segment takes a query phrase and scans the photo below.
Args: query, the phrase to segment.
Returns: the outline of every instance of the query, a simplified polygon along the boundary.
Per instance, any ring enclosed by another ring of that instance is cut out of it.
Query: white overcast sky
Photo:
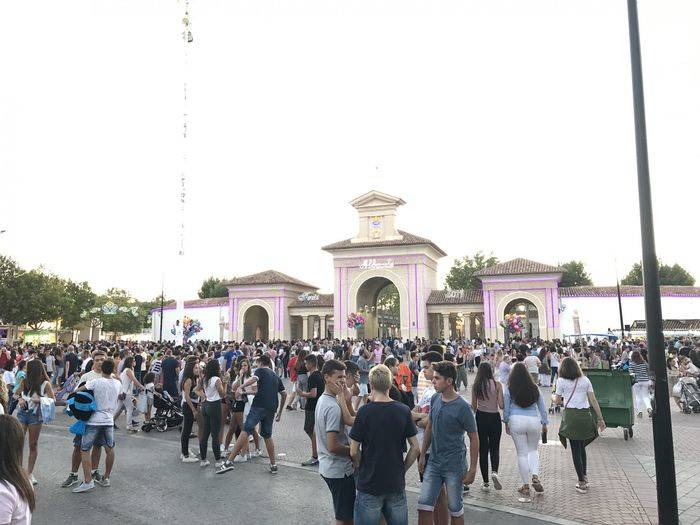
[[[614,284],[616,257],[621,275],[641,256],[626,8],[625,0],[460,0],[191,0],[193,43],[190,55],[191,144],[187,186],[186,272],[182,282],[187,297],[194,297],[204,277],[244,275],[272,267],[331,291],[332,259],[319,247],[356,234],[356,214],[347,201],[373,188],[404,198],[397,222],[401,229],[431,238],[450,255],[441,262],[441,279],[455,257],[483,250],[505,259],[521,256],[547,263],[583,258],[596,284]],[[177,248],[178,177],[181,165],[182,61],[182,4],[166,0],[42,1],[6,0],[0,34],[0,230],[0,250],[28,268],[40,266],[74,280],[87,280],[99,292],[117,285],[146,300],[158,294],[165,271],[166,295],[174,296],[173,258]],[[667,262],[679,262],[700,279],[696,227],[700,176],[700,3],[696,0],[641,0],[639,6],[658,255]]]

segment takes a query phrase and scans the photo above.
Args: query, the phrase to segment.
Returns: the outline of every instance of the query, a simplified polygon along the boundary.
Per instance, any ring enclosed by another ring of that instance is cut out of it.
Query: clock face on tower
[[[382,235],[382,228],[383,224],[382,221],[382,217],[376,216],[370,218],[369,225],[369,239],[381,239]]]

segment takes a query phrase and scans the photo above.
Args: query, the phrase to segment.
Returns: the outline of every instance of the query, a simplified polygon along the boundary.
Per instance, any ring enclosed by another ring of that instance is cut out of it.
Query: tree
[[[198,293],[199,299],[209,298],[224,297],[228,297],[228,290],[222,283],[222,279],[216,278],[212,276],[203,281],[202,285]]]
[[[68,280],[65,285],[66,295],[70,302],[61,317],[62,321],[62,327],[66,328],[75,329],[83,327],[87,322],[83,314],[95,305],[97,297],[87,282],[76,283],[72,281]]]
[[[560,285],[561,287],[582,286],[587,286],[594,285],[589,275],[585,270],[585,267],[583,261],[572,260],[568,262],[559,264],[564,270]]]
[[[658,261],[659,273],[659,279],[660,285],[669,285],[692,286],[695,284],[695,279],[691,274],[677,263],[671,266]],[[634,263],[632,268],[626,276],[622,279],[621,284],[626,285],[643,285],[643,277],[642,262]]]
[[[0,256],[0,320],[7,323],[12,323],[11,318],[15,315],[10,312],[14,308],[16,299],[15,291],[18,277],[24,272],[14,260],[5,256]]]
[[[461,259],[455,259],[453,264],[446,278],[446,283],[447,287],[453,290],[475,288],[481,288],[481,282],[479,278],[474,275],[476,272],[499,263],[498,258],[490,254],[486,257],[481,251],[477,251],[473,257],[465,256]]]
[[[161,293],[152,300],[150,301],[143,301],[139,302],[141,310],[145,313],[144,322],[144,328],[151,328],[152,324],[152,319],[151,310],[160,308],[161,304]],[[163,298],[163,304],[166,305],[172,301],[164,297]]]
[[[27,325],[33,329],[37,329],[42,322],[58,320],[71,302],[66,295],[65,281],[54,275],[44,273],[41,269],[20,273],[5,286],[0,292],[0,305],[4,321],[16,325]]]

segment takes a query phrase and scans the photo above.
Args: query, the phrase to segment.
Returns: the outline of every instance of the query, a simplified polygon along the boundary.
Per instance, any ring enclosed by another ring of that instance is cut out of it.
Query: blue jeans
[[[404,489],[397,492],[381,495],[373,495],[361,491],[357,491],[354,507],[354,519],[355,525],[379,525],[380,521],[380,516],[383,515],[388,525],[408,525],[408,516],[407,501]]]
[[[423,481],[417,507],[419,511],[433,511],[439,494],[443,484],[445,485],[449,512],[452,517],[458,517],[463,515],[464,511],[463,503],[462,482],[463,472],[441,470],[429,461],[423,475]]]

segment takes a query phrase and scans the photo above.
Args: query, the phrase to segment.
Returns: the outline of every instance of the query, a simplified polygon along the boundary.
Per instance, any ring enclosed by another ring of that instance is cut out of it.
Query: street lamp
[[[679,524],[671,415],[670,410],[668,382],[665,359],[658,267],[655,245],[647,145],[639,30],[639,26],[636,0],[628,0],[628,15],[634,112],[639,201],[641,230],[644,295],[649,364],[654,387],[654,406],[652,421],[656,475],[657,507],[659,523],[665,525]]]

